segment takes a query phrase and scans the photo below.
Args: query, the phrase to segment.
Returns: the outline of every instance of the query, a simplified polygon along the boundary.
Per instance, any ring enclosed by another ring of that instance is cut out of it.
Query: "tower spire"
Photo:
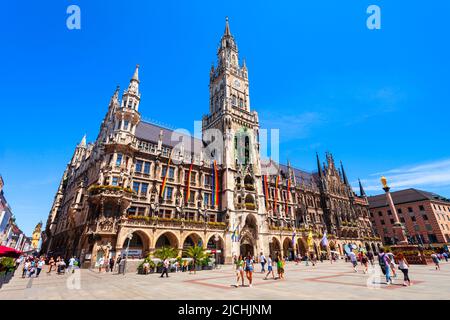
[[[317,166],[319,177],[322,177],[322,171],[319,157],[317,151],[316,154]]]
[[[140,81],[139,80],[139,78],[138,73],[140,65],[138,64],[137,63],[134,74],[133,75],[132,80]]]
[[[229,36],[231,35],[230,30],[228,18],[228,15],[226,18],[226,23],[224,35]]]
[[[348,187],[349,185],[349,183],[346,175],[345,172],[342,162],[343,161],[340,161],[341,169],[344,182]]]
[[[84,134],[84,135],[79,145],[79,146],[84,147],[86,146],[86,134]]]
[[[360,196],[362,197],[366,197],[366,194],[364,190],[361,182],[359,178],[358,179],[360,191]]]

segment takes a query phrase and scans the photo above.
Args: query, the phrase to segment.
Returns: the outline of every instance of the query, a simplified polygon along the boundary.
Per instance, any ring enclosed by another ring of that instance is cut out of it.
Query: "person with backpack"
[[[273,256],[269,255],[268,262],[268,271],[264,279],[265,280],[267,280],[270,273],[271,274],[272,274],[273,279],[275,280],[274,272],[273,271],[273,262],[272,257]]]
[[[431,253],[431,257],[433,261],[435,264],[435,266],[436,270],[440,270],[440,261],[438,257],[434,251],[432,255]]]
[[[392,279],[390,275],[390,266],[391,262],[389,258],[384,251],[384,250],[382,247],[378,256],[379,260],[379,264],[382,271],[386,278],[386,284],[388,285],[392,284]]]

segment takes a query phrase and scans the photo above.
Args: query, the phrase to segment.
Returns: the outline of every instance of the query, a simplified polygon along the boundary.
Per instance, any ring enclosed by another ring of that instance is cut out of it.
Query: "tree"
[[[166,247],[166,246],[155,250],[154,255],[157,258],[164,260],[168,258],[175,258],[177,255],[177,251],[175,248],[171,247]]]
[[[193,259],[193,261],[194,275],[196,272],[196,268],[197,262],[210,256],[209,255],[209,254],[205,252],[204,248],[200,246],[194,245],[196,246],[191,246],[184,250],[185,255]]]

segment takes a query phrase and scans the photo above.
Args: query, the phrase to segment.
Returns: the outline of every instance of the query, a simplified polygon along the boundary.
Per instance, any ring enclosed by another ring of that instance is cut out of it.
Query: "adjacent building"
[[[331,153],[326,153],[326,162],[322,163],[317,155],[317,172],[306,172],[290,166],[262,160],[260,156],[259,125],[258,113],[250,108],[249,79],[246,64],[239,62],[238,48],[227,21],[217,54],[217,65],[211,67],[209,89],[209,113],[202,117],[202,140],[183,133],[140,120],[141,98],[138,65],[128,86],[120,97],[118,87],[113,95],[95,141],[87,143],[85,136],[78,145],[63,175],[50,212],[43,237],[42,251],[50,255],[80,256],[83,261],[94,264],[100,257],[118,255],[128,247],[130,256],[142,257],[162,246],[174,246],[181,254],[184,248],[196,244],[216,251],[219,262],[231,262],[233,254],[281,253],[287,256],[312,252],[319,255],[324,250],[342,251],[345,244],[352,244],[376,251],[381,243],[374,233],[369,216],[369,203],[362,187],[359,196],[352,191],[342,164],[338,167]],[[320,241],[326,231],[328,235],[329,246],[322,249]]]
[[[16,224],[15,219],[12,213],[11,207],[6,200],[3,189],[4,185],[4,180],[0,174],[0,245],[14,248],[15,250],[25,251],[24,248],[26,248],[27,241],[27,237],[25,235]]]
[[[441,244],[450,242],[450,200],[437,194],[412,188],[391,193],[400,221],[405,227],[406,234],[409,242],[415,244]],[[392,217],[392,213],[388,206],[385,193],[380,195],[368,197],[370,208],[370,212],[371,220],[382,240],[384,244],[389,245],[394,243],[392,226],[394,221]]]

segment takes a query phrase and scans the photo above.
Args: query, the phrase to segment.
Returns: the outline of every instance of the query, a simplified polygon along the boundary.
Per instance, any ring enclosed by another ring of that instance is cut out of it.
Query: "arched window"
[[[247,135],[245,138],[245,160],[244,164],[247,165],[249,163],[250,157],[250,147],[249,138]]]

